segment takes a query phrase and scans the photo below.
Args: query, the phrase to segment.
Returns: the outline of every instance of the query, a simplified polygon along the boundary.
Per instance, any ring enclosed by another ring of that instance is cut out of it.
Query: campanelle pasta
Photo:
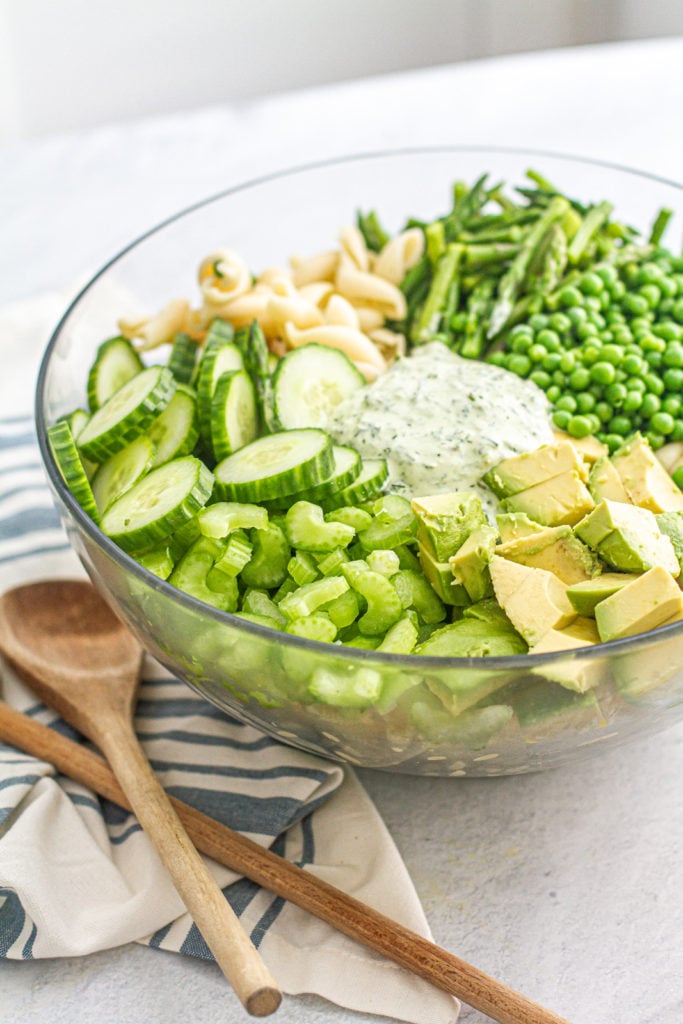
[[[236,251],[222,247],[207,256],[197,269],[202,304],[194,310],[186,299],[173,300],[154,316],[120,322],[121,333],[139,341],[142,350],[172,341],[175,334],[183,331],[200,341],[215,318],[223,318],[239,328],[258,320],[272,353],[278,356],[310,342],[342,350],[369,381],[385,371],[394,359],[405,352],[405,338],[386,328],[386,321],[404,318],[406,310],[405,297],[398,286],[407,270],[419,260],[423,252],[422,233],[412,228],[391,239],[378,255],[367,248],[362,232],[353,224],[341,229],[338,248],[306,257],[292,256],[289,267],[268,266],[254,278],[243,258]]]

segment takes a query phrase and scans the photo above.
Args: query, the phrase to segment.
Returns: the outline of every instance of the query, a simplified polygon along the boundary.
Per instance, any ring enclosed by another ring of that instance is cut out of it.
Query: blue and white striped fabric
[[[383,824],[353,773],[322,759],[283,746],[249,726],[233,721],[150,661],[141,688],[135,726],[152,763],[168,792],[311,870],[426,936],[428,927],[407,872]],[[0,743],[0,957],[19,959],[79,955],[133,941],[202,958],[211,956],[133,816],[54,771],[53,767]],[[212,872],[285,992],[314,992],[347,1007],[423,1024],[445,1024],[457,1018],[456,1002],[296,908],[211,861]],[[30,416],[0,419],[0,590],[39,578],[82,575],[82,569],[67,543],[45,482]],[[75,738],[70,728],[34,698],[7,667],[0,666],[4,699],[34,718]]]

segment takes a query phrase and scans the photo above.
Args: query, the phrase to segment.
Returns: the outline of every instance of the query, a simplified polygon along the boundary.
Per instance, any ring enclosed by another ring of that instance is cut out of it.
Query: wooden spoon
[[[280,1004],[281,992],[198,853],[138,743],[132,723],[137,694],[142,651],[135,639],[88,582],[53,580],[15,588],[0,597],[0,649],[21,674],[23,669],[37,695],[102,750],[142,827],[153,842],[178,891],[220,967],[247,1011],[256,1017],[272,1014]]]

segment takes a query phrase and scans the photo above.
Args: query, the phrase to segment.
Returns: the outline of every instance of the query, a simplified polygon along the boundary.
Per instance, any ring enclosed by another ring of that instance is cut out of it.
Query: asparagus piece
[[[456,243],[450,243],[437,264],[427,296],[411,332],[411,341],[415,344],[423,344],[434,339],[445,324],[446,330],[457,305],[458,275],[464,247]]]

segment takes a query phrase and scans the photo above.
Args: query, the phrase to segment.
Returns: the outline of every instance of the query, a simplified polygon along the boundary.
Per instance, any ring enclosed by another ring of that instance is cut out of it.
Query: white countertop
[[[134,237],[178,208],[254,175],[329,156],[390,147],[448,143],[517,145],[605,158],[675,179],[682,179],[683,39],[553,51],[401,74],[131,124],[110,125],[91,132],[14,144],[0,152],[0,305],[49,290],[67,290]],[[679,1024],[683,1016],[683,888],[680,877],[683,842],[683,727],[679,726],[572,768],[540,775],[481,780],[408,778],[367,771],[359,773],[394,837],[417,887],[437,942],[578,1024]],[[4,1024],[120,1024],[201,1021],[206,1024],[245,1019],[217,970],[208,964],[132,946],[78,960],[0,963],[0,1021]],[[344,1011],[315,998],[287,999],[277,1018],[307,1024],[353,1024],[378,1019]],[[461,1021],[482,1024],[487,1017],[464,1007]]]

